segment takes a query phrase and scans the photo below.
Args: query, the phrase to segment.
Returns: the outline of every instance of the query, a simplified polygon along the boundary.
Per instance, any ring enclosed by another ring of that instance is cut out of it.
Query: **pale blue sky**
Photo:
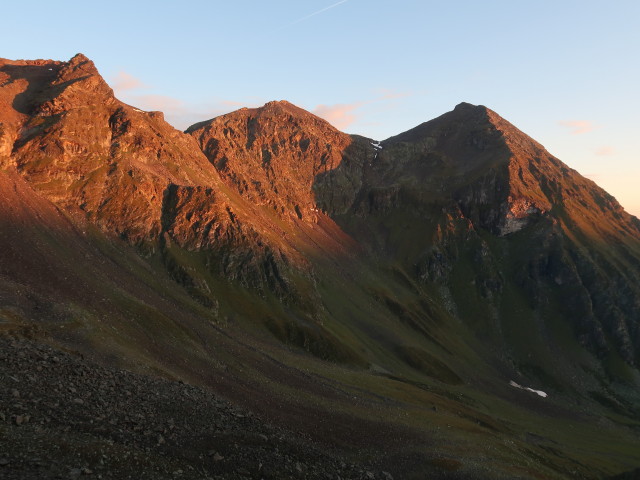
[[[35,1],[22,8],[16,1],[2,7],[1,56],[8,58],[49,58],[66,60],[79,51],[92,58],[119,98],[140,108],[165,110],[166,118],[178,128],[245,106],[258,106],[270,100],[285,99],[326,118],[343,131],[384,139],[444,113],[462,101],[486,105],[542,143],[553,154],[612,193],[633,214],[640,216],[640,103],[640,1],[538,0],[534,1],[505,0],[465,1],[362,0],[186,1]]]

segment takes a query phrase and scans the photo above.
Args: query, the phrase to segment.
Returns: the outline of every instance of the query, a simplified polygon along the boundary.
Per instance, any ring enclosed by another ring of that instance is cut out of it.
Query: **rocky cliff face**
[[[285,290],[286,279],[273,280],[272,269],[286,270],[288,253],[295,261],[296,253],[278,234],[279,228],[257,211],[257,197],[245,189],[230,190],[220,176],[220,169],[208,160],[192,137],[176,130],[166,123],[161,112],[145,112],[117,100],[90,60],[79,53],[68,62],[30,61],[15,62],[4,60],[0,63],[2,119],[0,142],[0,166],[14,169],[38,191],[78,221],[98,225],[102,230],[154,251],[171,245],[193,250],[216,250],[216,263],[209,267],[247,285],[261,286],[267,284],[279,290]],[[293,192],[289,201],[280,202],[282,209],[312,211],[311,200],[297,198]],[[282,192],[300,191],[293,180],[279,172]],[[305,139],[300,138],[300,144],[309,149]],[[297,255],[300,266],[305,262]],[[269,189],[270,198],[276,194]]]
[[[100,76],[91,61],[79,53],[68,62],[42,62],[19,65],[4,62],[0,69],[4,78],[1,94],[5,107],[9,112],[3,135],[4,153],[1,160],[4,167],[13,167],[35,187],[62,208],[75,215],[82,216],[105,229],[136,242],[156,238],[161,229],[160,220],[164,192],[168,184],[191,185],[199,183],[214,185],[216,181],[215,172],[190,139],[166,124],[160,112],[144,112],[115,100],[112,91]],[[178,168],[182,162],[189,163],[189,169]]]
[[[187,131],[196,139],[209,160],[214,165],[228,185],[253,203],[269,206],[278,216],[314,219],[318,210],[312,189],[315,177],[321,173],[333,170],[341,164],[343,153],[353,141],[349,136],[338,131],[325,121],[285,101],[268,103],[259,109],[242,109],[190,127]]]

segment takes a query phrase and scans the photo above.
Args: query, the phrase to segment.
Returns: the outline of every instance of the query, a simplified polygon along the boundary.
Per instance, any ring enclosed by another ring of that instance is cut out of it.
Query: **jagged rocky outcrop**
[[[227,184],[253,203],[268,205],[278,215],[304,219],[315,218],[318,210],[312,191],[313,179],[321,173],[333,170],[341,164],[343,153],[352,142],[350,136],[338,131],[327,122],[285,101],[274,101],[256,109],[245,108],[190,127],[187,132],[196,138],[200,146]]]
[[[3,165],[14,168],[42,193],[71,214],[81,216],[109,231],[134,241],[144,241],[156,237],[160,231],[160,219],[164,191],[170,183],[184,185],[205,184],[212,186],[216,184],[215,173],[191,140],[165,123],[160,113],[144,112],[118,101],[91,61],[79,53],[68,62],[40,62],[23,65],[4,61],[0,69],[3,78],[1,96],[12,113],[3,137],[10,141],[11,147],[1,159]],[[179,169],[180,163],[189,163],[190,169]]]

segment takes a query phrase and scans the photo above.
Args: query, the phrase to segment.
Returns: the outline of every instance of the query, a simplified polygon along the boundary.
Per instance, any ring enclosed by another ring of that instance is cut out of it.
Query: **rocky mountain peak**
[[[62,64],[55,80],[34,99],[39,102],[46,100],[37,107],[39,115],[54,115],[73,108],[82,107],[92,104],[112,104],[116,102],[113,91],[99,73],[94,63],[85,56],[79,53],[66,62]]]
[[[362,191],[354,197],[361,203],[353,206],[357,211],[378,210],[384,205],[394,205],[403,197],[433,198],[436,194],[442,201],[446,196],[454,201],[462,214],[478,228],[483,228],[500,235],[510,235],[544,218],[550,219],[568,208],[576,218],[593,218],[593,225],[599,225],[588,229],[636,231],[635,224],[612,197],[549,153],[544,147],[487,107],[461,103],[451,111],[380,143],[370,155],[364,175],[354,172],[349,184],[356,184],[362,178],[366,180]],[[376,199],[375,206],[365,204]],[[597,222],[594,215],[603,218]]]
[[[288,111],[294,110],[300,112],[308,113],[291,103],[285,100],[273,100],[266,103],[260,108],[264,109],[281,110],[290,110]]]
[[[192,126],[186,131],[196,139],[209,160],[221,174],[226,183],[248,199],[262,205],[267,205],[279,215],[290,218],[313,219],[318,208],[311,188],[317,175],[324,171],[336,168],[342,162],[342,152],[352,142],[351,137],[337,130],[324,120],[286,101],[272,101],[259,108],[238,110]]]
[[[92,60],[90,60],[87,56],[80,52],[78,53],[77,53],[70,59],[68,63],[71,64],[86,64],[88,63],[95,67]]]
[[[142,111],[118,101],[90,59],[81,53],[66,62],[16,62],[0,67],[0,72],[10,78],[0,90],[0,102],[10,112],[4,117],[14,121],[4,127],[0,140],[0,163],[14,167],[38,190],[59,206],[80,216],[91,219],[105,229],[136,241],[153,237],[160,231],[163,193],[169,183],[181,185],[214,185],[219,179],[192,138],[176,130],[164,121],[161,114]]]
[[[488,108],[483,105],[476,105],[466,102],[461,102],[454,107],[454,111],[467,112],[485,112],[489,110]]]
[[[75,55],[69,61],[64,64],[65,73],[72,72],[81,72],[85,74],[94,75],[99,75],[98,71],[93,61],[80,52]]]

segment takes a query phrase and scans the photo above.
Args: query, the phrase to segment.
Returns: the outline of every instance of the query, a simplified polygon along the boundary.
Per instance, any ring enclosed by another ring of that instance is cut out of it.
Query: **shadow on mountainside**
[[[60,68],[58,62],[45,63],[50,66],[45,68],[41,65],[17,65],[7,64],[0,67],[0,71],[11,77],[7,83],[25,80],[27,83],[26,89],[15,97],[13,101],[13,108],[20,113],[25,114],[30,114],[35,103],[34,98],[39,97],[41,92],[48,87],[56,77]],[[50,99],[55,95],[50,95]]]

